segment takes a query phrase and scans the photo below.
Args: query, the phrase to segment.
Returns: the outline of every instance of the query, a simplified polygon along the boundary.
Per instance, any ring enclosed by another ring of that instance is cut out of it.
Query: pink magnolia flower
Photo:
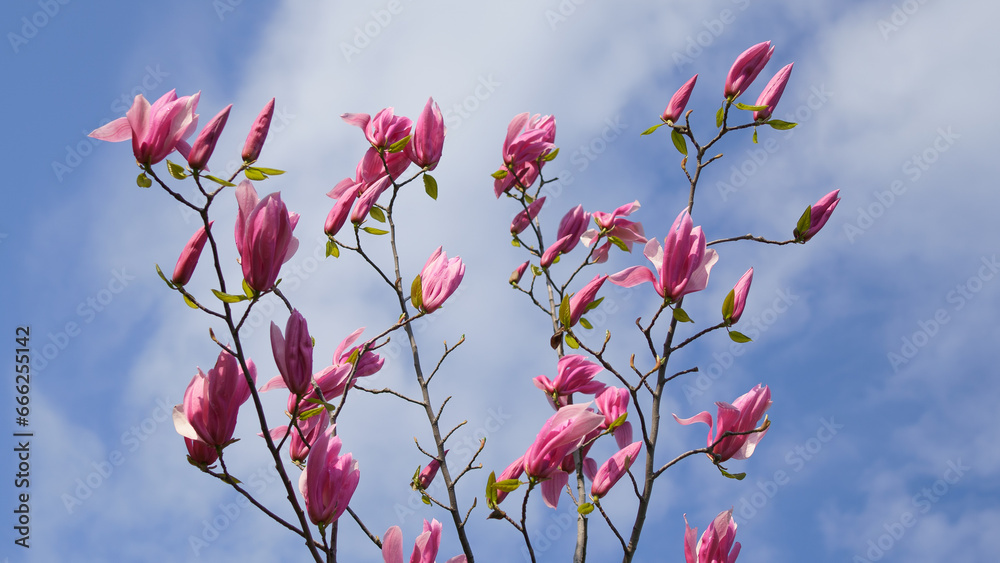
[[[436,102],[429,98],[413,129],[413,136],[404,149],[405,154],[413,163],[422,168],[429,170],[435,169],[441,157],[446,129],[441,111]]]
[[[522,455],[509,465],[496,479],[497,482],[513,479],[519,479],[524,472],[524,456]],[[501,490],[497,490],[497,503],[502,502],[508,494],[508,492]]]
[[[637,441],[621,449],[603,464],[597,471],[592,480],[591,496],[598,498],[605,496],[614,485],[623,477],[634,462],[642,445],[642,441]]]
[[[639,202],[635,200],[632,204],[624,204],[610,213],[596,212],[592,215],[599,228],[585,231],[580,237],[580,241],[588,248],[602,237],[607,237],[607,241],[592,253],[593,263],[601,263],[606,262],[612,243],[610,238],[615,237],[625,245],[627,251],[631,252],[633,244],[637,242],[646,243],[643,226],[638,222],[634,222],[624,218],[640,208]]]
[[[561,408],[546,421],[533,443],[524,454],[524,470],[531,478],[542,481],[542,489],[543,499],[548,506],[556,509],[561,490],[568,480],[568,474],[560,468],[565,458],[580,448],[589,433],[598,428],[604,417],[589,410],[591,403],[569,405]]]
[[[366,377],[378,372],[384,366],[384,359],[370,349],[356,359],[356,367],[348,360],[367,343],[351,347],[364,330],[364,326],[356,330],[339,344],[334,353],[332,364],[314,375],[315,386],[308,391],[299,402],[298,413],[317,407],[310,399],[320,399],[315,387],[322,392],[322,397],[329,401],[338,397],[360,377]],[[280,374],[267,382],[259,391],[263,392],[288,387]],[[287,407],[288,412],[296,412],[296,395],[290,394],[288,398]]]
[[[591,214],[584,211],[581,204],[568,211],[561,221],[557,233],[557,240],[545,250],[541,258],[541,268],[548,268],[554,261],[557,256],[568,253],[576,247],[589,222]]]
[[[158,163],[176,149],[186,158],[191,148],[185,140],[196,130],[198,117],[195,113],[201,92],[191,96],[177,97],[175,90],[171,90],[151,105],[142,94],[137,95],[125,117],[119,118],[91,132],[89,136],[103,141],[118,142],[131,139],[136,160],[140,165],[150,165]]]
[[[298,463],[305,461],[313,444],[325,431],[329,425],[330,417],[322,412],[305,419],[299,419],[297,423],[298,428],[292,428],[289,440],[289,455],[291,460]],[[276,443],[285,438],[289,430],[288,424],[270,429],[269,434]],[[311,403],[308,408],[316,408]]]
[[[741,548],[741,544],[735,540],[737,526],[732,517],[732,509],[719,514],[705,531],[696,544],[697,528],[692,528],[688,525],[685,514],[685,543],[684,547],[686,563],[735,563]]]
[[[279,371],[286,386],[293,394],[301,396],[311,389],[312,379],[312,371],[313,347],[306,320],[297,310],[293,310],[287,322],[284,335],[275,323],[271,323],[270,333],[273,355]]]
[[[554,381],[549,380],[545,375],[538,376],[533,379],[535,386],[544,391],[553,407],[558,411],[560,407],[565,406],[567,397],[577,392],[596,395],[602,392],[606,386],[598,381],[593,381],[594,376],[604,370],[599,364],[591,362],[581,355],[571,354],[560,358],[557,369],[557,375]]]
[[[232,439],[236,424],[239,407],[250,397],[250,391],[246,377],[235,357],[224,351],[219,354],[215,367],[206,374],[199,368],[185,391],[183,403],[175,406],[173,410],[173,421],[177,432],[183,436],[192,440],[199,441],[212,448],[225,446]],[[246,360],[251,380],[256,381],[256,369],[252,360]]]
[[[195,139],[187,156],[188,163],[192,170],[200,170],[207,169],[207,163],[213,153],[219,137],[225,126],[233,104],[229,104],[206,125]]]
[[[698,76],[697,73],[678,89],[669,102],[661,116],[661,120],[668,123],[677,122],[683,114]]]
[[[545,161],[541,158],[554,149],[555,132],[556,126],[554,117],[550,115],[546,116],[535,115],[530,117],[529,113],[525,112],[514,117],[508,127],[507,135],[503,144],[502,151],[504,165],[501,169],[509,172],[506,176],[495,180],[494,187],[496,198],[516,185],[526,189],[531,186],[538,177]]]
[[[760,95],[755,105],[760,106],[767,106],[767,109],[754,111],[754,120],[765,120],[770,118],[776,106],[779,101],[790,76],[793,65],[793,62],[780,69],[768,83]]]
[[[724,96],[728,99],[734,99],[744,92],[755,79],[770,59],[774,50],[769,40],[752,46],[738,56],[727,75],[724,88]]]
[[[518,266],[512,273],[509,279],[510,284],[515,284],[519,283],[523,276],[530,262],[531,261],[526,261]]]
[[[722,438],[712,449],[720,463],[731,459],[743,460],[751,457],[757,444],[766,434],[767,430],[755,433],[722,437],[725,432],[747,432],[756,428],[759,420],[772,404],[769,387],[759,384],[747,393],[737,398],[732,404],[717,401],[718,413],[714,426],[711,414],[705,411],[686,419],[681,419],[674,414],[675,420],[683,426],[698,422],[710,425],[707,443],[709,447]]]
[[[443,525],[435,519],[430,522],[424,520],[423,531],[415,540],[414,549],[411,555],[410,563],[434,563],[440,544],[440,537]],[[382,555],[384,563],[403,563],[402,531],[398,526],[392,526],[384,533],[382,545]],[[466,556],[462,554],[448,559],[446,563],[466,563]]]
[[[539,198],[527,206],[527,208],[518,213],[512,221],[510,229],[512,235],[517,235],[524,231],[531,223],[540,211],[547,197],[544,196]]]
[[[421,471],[418,476],[419,489],[426,489],[432,482],[440,468],[441,461],[434,457]],[[444,454],[447,455],[448,451],[447,449]]]
[[[217,461],[219,457],[217,449],[199,440],[195,440],[185,437],[184,440],[189,453],[189,458],[195,462],[205,466],[209,466]]]
[[[737,323],[740,319],[744,310],[746,301],[753,276],[753,268],[751,267],[739,280],[732,291],[733,295],[733,308],[731,312],[727,312],[724,307],[723,311],[724,319],[728,325]]]
[[[289,212],[281,199],[280,193],[273,193],[260,200],[250,181],[245,180],[235,189],[239,208],[235,229],[236,246],[241,258],[241,262],[244,278],[250,287],[259,292],[263,292],[271,288],[277,279],[281,265],[293,256],[298,246],[298,240],[291,234],[299,219],[299,214]]]
[[[822,229],[827,222],[840,201],[838,189],[829,193],[824,196],[811,207],[810,218],[810,228],[804,233],[799,233],[797,229],[792,233],[796,240],[804,242],[809,240]]]
[[[351,222],[357,225],[361,224],[367,217],[371,210],[375,205],[378,199],[386,190],[392,186],[392,178],[387,175],[370,185],[365,187],[358,198],[356,203],[350,215]]]
[[[600,430],[605,430],[620,417],[627,412],[630,400],[629,390],[625,388],[608,387],[595,396],[595,402],[605,421],[600,425]],[[620,449],[632,442],[633,432],[631,423],[627,420],[613,430],[616,443]]]
[[[329,213],[324,224],[324,232],[329,236],[335,236],[346,222],[356,198],[356,191],[349,191],[338,198]]]
[[[242,158],[245,162],[253,162],[258,159],[269,130],[270,123],[274,112],[275,99],[273,97],[264,107],[253,124],[246,140],[241,154]]]
[[[353,459],[352,454],[339,455],[342,445],[341,439],[333,435],[334,427],[330,426],[314,443],[307,460],[305,469],[299,478],[299,488],[305,501],[306,509],[311,521],[318,525],[328,525],[339,518],[348,506],[359,481],[360,474],[357,461]]]
[[[589,306],[595,301],[597,293],[608,278],[608,275],[597,275],[579,291],[572,295],[570,299],[570,326],[575,326]]]
[[[704,235],[700,227],[694,227],[686,207],[675,220],[661,248],[659,240],[653,239],[645,245],[644,254],[656,268],[656,273],[643,266],[631,267],[610,276],[611,282],[624,287],[632,287],[647,282],[652,282],[658,294],[671,302],[675,302],[687,294],[703,290],[707,285],[710,271],[719,258],[714,249],[707,249]]]
[[[175,266],[172,278],[173,283],[183,286],[189,282],[197,265],[204,246],[208,238],[208,233],[203,224],[189,240],[185,246]],[[215,222],[213,221],[209,223],[209,228]]]
[[[377,149],[384,150],[410,134],[412,122],[409,118],[402,116],[395,116],[393,107],[387,107],[377,113],[374,117],[364,114],[346,113],[340,116],[345,122],[357,126],[363,130],[367,140]]]
[[[460,257],[448,258],[441,246],[430,256],[420,274],[421,296],[421,310],[426,313],[431,313],[438,309],[452,294],[459,286],[464,276],[465,266],[462,262]]]

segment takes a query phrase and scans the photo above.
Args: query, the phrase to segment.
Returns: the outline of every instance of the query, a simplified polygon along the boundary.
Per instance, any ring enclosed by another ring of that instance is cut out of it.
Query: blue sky
[[[542,319],[506,285],[510,270],[524,259],[505,237],[514,206],[492,196],[492,180],[507,122],[520,111],[556,115],[560,156],[546,168],[561,178],[542,215],[552,233],[563,212],[581,202],[588,211],[606,211],[638,198],[647,235],[662,237],[687,197],[678,157],[664,132],[640,138],[681,83],[700,73],[691,105],[696,132],[708,133],[730,62],[747,46],[771,39],[777,51],[750,96],[783,64],[796,63],[776,116],[801,123],[792,133],[762,130],[758,146],[738,134],[720,144],[725,157],[704,173],[694,215],[711,239],[748,233],[786,239],[803,208],[835,188],[843,200],[823,232],[805,246],[723,245],[708,288],[684,306],[702,324],[716,318],[723,297],[748,266],[756,273],[742,326],[759,334],[734,356],[729,341],[714,333],[676,357],[678,370],[696,364],[702,371],[670,386],[663,412],[688,417],[764,382],[772,388],[771,429],[752,458],[728,467],[749,473],[742,483],[724,479],[703,457],[687,460],[659,481],[639,560],[683,561],[683,518],[702,530],[718,512],[734,506],[742,562],[990,560],[1000,541],[982,532],[1000,525],[996,404],[998,395],[995,312],[1000,294],[994,143],[997,6],[984,1],[818,2],[731,0],[614,4],[566,0],[496,4],[427,2],[305,3],[225,0],[152,4],[42,1],[2,8],[8,137],[4,146],[5,202],[0,217],[4,333],[12,350],[15,326],[30,325],[34,360],[31,387],[31,549],[17,548],[8,509],[0,555],[11,561],[108,561],[285,560],[301,549],[297,540],[185,463],[183,443],[167,416],[198,366],[208,369],[217,355],[205,322],[163,286],[152,264],[170,268],[197,223],[161,191],[137,189],[129,146],[92,142],[85,133],[123,113],[134,94],[201,93],[202,124],[229,102],[235,106],[211,164],[220,169],[237,157],[248,127],[266,100],[276,97],[276,119],[260,163],[290,172],[257,186],[261,194],[280,189],[289,208],[299,213],[300,251],[283,272],[289,296],[306,315],[323,359],[357,326],[377,330],[396,319],[377,280],[355,258],[317,260],[330,187],[353,172],[365,140],[337,117],[344,112],[374,113],[387,106],[414,118],[430,95],[440,103],[449,123],[437,203],[411,193],[400,246],[411,278],[438,245],[468,264],[462,291],[417,330],[425,351],[467,335],[467,342],[449,359],[435,393],[453,395],[449,421],[469,420],[460,445],[488,437],[484,471],[462,484],[465,503],[527,446],[550,411],[530,378],[556,372]],[[445,518],[413,497],[407,481],[422,459],[412,446],[413,434],[426,438],[422,414],[389,400],[356,395],[338,430],[363,470],[355,506],[377,534],[396,524],[411,543],[423,518]],[[612,330],[620,363],[641,346],[632,323],[656,302],[649,285],[626,290],[607,285],[600,329]],[[269,505],[280,506],[283,492],[273,481],[247,408],[230,461]],[[517,534],[478,508],[471,521],[482,560],[521,560]],[[553,513],[538,500],[528,517],[554,539],[542,560],[568,560],[567,505]],[[264,379],[276,375],[265,328],[287,316],[276,306],[262,308],[246,341]],[[663,460],[704,443],[704,426],[680,427],[668,418],[661,428]],[[8,436],[1,456],[3,506],[14,506],[15,440]],[[391,356],[376,383],[412,391],[405,355]],[[343,538],[344,561],[380,559],[349,523]],[[592,561],[612,557],[616,542],[596,520]],[[607,499],[622,527],[633,507],[623,489]],[[16,430],[10,383],[0,393],[8,435]],[[608,273],[646,261],[637,253],[612,257]],[[230,232],[235,204],[219,205],[219,232]],[[441,561],[458,552],[456,537],[446,533]],[[278,417],[285,398],[274,395],[264,403]],[[196,274],[192,291],[208,292],[207,277]]]

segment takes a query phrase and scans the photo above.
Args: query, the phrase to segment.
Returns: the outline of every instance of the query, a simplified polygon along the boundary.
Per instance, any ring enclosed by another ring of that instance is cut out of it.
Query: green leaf
[[[811,205],[806,208],[806,209],[798,221],[796,227],[792,233],[796,240],[800,239],[809,229],[811,225]]]
[[[735,291],[731,290],[726,297],[722,306],[722,315],[724,320],[728,323],[732,316],[734,309]]]
[[[338,259],[340,254],[339,248],[336,242],[332,240],[328,240],[326,247],[326,257],[332,256]]]
[[[794,128],[798,124],[793,122],[788,122],[780,120],[773,119],[765,122],[765,123],[775,129],[780,130],[786,130]]]
[[[586,306],[584,310],[585,313],[595,309],[600,306],[601,302],[604,300],[604,296],[593,301]]]
[[[389,233],[389,231],[375,228],[371,227],[362,227],[361,230],[373,235],[384,235]]]
[[[382,223],[386,223],[386,218],[383,211],[377,206],[373,205],[368,214],[375,220]]]
[[[762,111],[768,109],[767,105],[760,106],[758,105],[749,105],[737,102],[735,105],[738,109],[742,110],[753,111]]]
[[[732,341],[739,343],[746,343],[753,341],[749,337],[737,331],[729,331],[729,336]]]
[[[543,272],[541,268],[533,264],[530,265],[532,272],[535,277],[543,276]]]
[[[244,295],[235,295],[227,294],[217,290],[213,289],[212,290],[216,297],[217,297],[224,302],[229,303],[237,303],[249,299]]]
[[[171,162],[168,158],[167,162],[168,172],[175,178],[180,180],[184,179],[188,176],[185,171],[184,167]]]
[[[570,296],[566,295],[561,302],[559,310],[559,319],[562,326],[568,329],[571,325],[571,319]]]
[[[509,479],[501,481],[495,482],[495,489],[508,493],[512,492],[518,489],[522,483],[517,479]]]
[[[567,333],[565,336],[565,341],[568,346],[573,349],[579,349],[580,345],[574,337]]]
[[[425,494],[424,493],[421,497],[421,501],[426,505],[431,505],[432,503],[429,497]]]
[[[412,135],[409,135],[392,144],[387,150],[390,153],[397,153],[403,150],[408,143],[411,139]]]
[[[159,266],[155,264],[156,270],[160,278],[172,289],[176,289],[177,286],[170,280],[166,278]]]
[[[578,506],[578,513],[581,515],[586,515],[591,513],[595,510],[595,506],[591,503],[583,503]]]
[[[722,126],[725,114],[725,102],[719,109],[716,114],[716,126],[720,127]]]
[[[511,242],[512,246],[516,247],[520,247],[521,245],[518,239],[516,238],[517,237],[513,238]]]
[[[187,295],[183,295],[184,300],[187,305],[192,308],[197,309],[198,309],[198,305]]]
[[[626,420],[628,414],[629,413],[625,412],[617,418],[608,428],[608,431],[612,431],[623,424]]]
[[[683,309],[678,307],[673,310],[673,318],[680,322],[694,322]]]
[[[755,127],[754,126],[752,137],[752,142],[757,145],[758,141],[757,128]]]
[[[610,242],[623,251],[630,252],[630,251],[626,244],[618,237],[613,235],[608,237],[608,241]]]
[[[417,274],[411,285],[411,302],[416,310],[420,310],[422,306],[422,285],[421,276]]]
[[[260,181],[264,180],[268,177],[257,168],[249,167],[244,170],[246,178],[253,181]]]
[[[225,180],[223,180],[211,175],[203,175],[202,177],[212,181],[220,185],[228,187],[235,187],[235,184]]]
[[[655,125],[648,128],[641,133],[640,136],[650,135],[651,134],[660,127],[666,124],[667,123],[660,123]]]
[[[682,155],[687,156],[688,154],[685,140],[682,134],[676,129],[672,129],[671,135],[671,139],[675,147]]]
[[[326,412],[326,408],[320,406],[315,408],[309,409],[299,413],[298,417],[300,421],[305,420],[312,417],[322,413]]]
[[[555,148],[555,149],[547,153],[542,157],[542,161],[547,162],[554,160],[557,156],[559,152],[559,148]]]
[[[244,278],[242,286],[245,294],[247,298],[251,299],[255,296],[256,292],[251,288]]]
[[[142,188],[148,188],[152,186],[152,182],[147,176],[145,172],[139,174],[136,180],[137,185]]]
[[[593,329],[593,327],[591,323],[585,318],[581,317],[579,323],[586,329]]]
[[[424,181],[425,191],[433,200],[436,200],[438,195],[438,185],[435,178],[428,174],[424,174],[423,181]]]
[[[508,174],[508,170],[504,168],[501,168],[491,174],[492,177],[496,179],[501,179],[505,178]]]
[[[746,477],[746,473],[731,474],[725,470],[720,467],[720,471],[724,477],[737,480],[742,480]]]
[[[486,490],[486,498],[488,507],[492,509],[496,509],[498,504],[497,501],[497,493],[495,472],[491,472],[488,478]]]
[[[277,169],[260,167],[255,167],[256,170],[264,174],[269,176],[274,175],[280,175],[285,173],[285,171]]]

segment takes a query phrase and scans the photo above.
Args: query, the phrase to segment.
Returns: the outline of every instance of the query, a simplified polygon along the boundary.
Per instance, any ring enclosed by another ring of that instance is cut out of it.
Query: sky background
[[[135,94],[200,93],[201,124],[230,102],[235,105],[210,165],[217,171],[236,164],[246,133],[263,104],[276,97],[275,119],[259,164],[290,171],[256,186],[261,195],[278,190],[290,209],[301,214],[298,252],[283,270],[285,293],[309,320],[319,369],[343,337],[364,325],[370,335],[395,321],[392,296],[356,256],[323,259],[322,223],[333,202],[324,193],[353,171],[366,146],[361,132],[338,119],[341,112],[375,113],[387,105],[414,119],[430,95],[441,104],[449,128],[434,203],[416,186],[401,195],[400,244],[407,281],[439,245],[468,264],[461,291],[416,330],[426,366],[435,363],[443,342],[466,338],[431,386],[436,401],[452,394],[444,421],[469,423],[455,434],[450,461],[468,460],[469,444],[488,438],[482,470],[461,482],[462,506],[482,495],[487,475],[521,455],[551,411],[530,378],[556,374],[544,318],[506,284],[510,270],[527,258],[507,238],[514,204],[493,197],[492,182],[508,120],[521,111],[556,115],[559,156],[545,171],[558,177],[541,216],[550,241],[562,213],[581,202],[588,211],[608,211],[637,198],[647,235],[661,238],[687,199],[687,186],[665,129],[640,139],[684,80],[700,74],[689,108],[698,138],[708,138],[732,59],[752,44],[771,39],[775,55],[744,101],[752,101],[775,70],[796,63],[775,117],[800,123],[791,133],[761,129],[757,146],[744,134],[728,136],[700,182],[694,217],[710,240],[749,233],[786,240],[804,208],[835,188],[843,200],[824,230],[806,245],[723,244],[708,289],[684,302],[698,329],[716,322],[723,297],[748,267],[756,268],[748,305],[738,327],[756,340],[737,348],[717,332],[675,356],[671,369],[701,368],[668,386],[658,462],[705,444],[705,426],[677,426],[668,414],[688,417],[764,383],[772,387],[771,429],[751,459],[727,466],[749,474],[742,482],[723,479],[702,455],[686,460],[659,479],[637,561],[683,561],[684,514],[701,531],[719,512],[734,507],[743,562],[988,561],[1000,550],[1000,507],[995,313],[1000,302],[995,141],[999,6],[986,1],[818,2],[731,0],[672,2],[275,2],[224,0],[145,3],[45,1],[5,4],[0,13],[8,135],[3,144],[4,204],[0,209],[0,256],[8,382],[1,386],[1,557],[8,561],[276,561],[302,559],[298,538],[240,503],[237,494],[191,467],[168,415],[198,367],[208,370],[217,358],[207,317],[190,309],[156,277],[154,263],[168,271],[199,222],[159,189],[138,189],[130,145],[94,142],[85,134],[124,113]],[[425,462],[411,440],[429,437],[422,412],[391,397],[352,394],[338,431],[363,473],[352,505],[376,534],[398,524],[409,547],[425,518],[446,519],[443,511],[424,507],[407,486],[414,469]],[[30,398],[30,550],[15,546],[16,471],[13,354],[17,326],[30,326],[33,359]],[[656,306],[650,285],[624,290],[607,284],[593,324],[612,331],[617,366],[644,349],[633,324]],[[247,404],[227,463],[267,505],[287,514]],[[572,504],[553,511],[532,498],[529,517],[541,561],[567,561],[572,548]],[[481,501],[469,522],[481,561],[522,561],[520,537],[508,524],[488,520]],[[269,298],[250,322],[245,342],[264,382],[276,374],[266,330],[271,319],[283,325],[288,314]],[[416,392],[405,350],[388,346],[386,367],[370,384]],[[236,199],[224,195],[213,210],[231,280],[239,280],[231,239]],[[342,527],[342,561],[381,560],[349,519]],[[602,520],[594,518],[591,561],[615,560],[619,548]],[[622,486],[605,499],[614,520],[627,530],[634,505]],[[647,262],[638,251],[614,254],[601,274]],[[274,391],[264,396],[271,420],[281,421],[285,397]],[[457,539],[447,526],[439,561],[459,553]],[[203,264],[189,289],[207,296],[210,278]],[[583,256],[579,248],[553,269],[559,275]],[[600,463],[614,451],[604,442],[593,450]],[[170,181],[183,194],[192,186]]]

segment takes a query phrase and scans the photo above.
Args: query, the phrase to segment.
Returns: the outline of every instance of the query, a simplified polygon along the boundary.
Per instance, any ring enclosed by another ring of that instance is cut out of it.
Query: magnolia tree
[[[307,322],[308,306],[295,307],[281,292],[281,266],[296,253],[299,215],[287,209],[279,192],[260,197],[254,185],[283,171],[257,166],[274,108],[273,98],[253,124],[242,152],[243,165],[228,179],[210,175],[207,165],[232,109],[228,105],[196,135],[199,94],[179,97],[172,91],[151,104],[139,94],[127,114],[90,134],[107,142],[131,140],[142,188],[155,184],[201,217],[202,225],[185,246],[170,278],[156,268],[170,289],[179,292],[188,305],[225,324],[225,335],[209,334],[220,350],[214,368],[194,374],[173,414],[176,431],[184,438],[190,463],[242,495],[273,520],[300,537],[314,561],[335,561],[340,523],[358,526],[387,562],[402,562],[409,545],[398,525],[381,532],[385,523],[363,521],[352,508],[362,468],[338,436],[338,419],[351,392],[391,395],[385,400],[409,402],[425,412],[432,442],[416,445],[427,461],[412,477],[412,486],[456,533],[462,552],[447,561],[475,561],[475,542],[467,527],[474,514],[512,528],[523,538],[525,554],[535,562],[528,518],[528,503],[540,501],[554,510],[561,501],[574,503],[578,516],[574,561],[585,561],[592,518],[608,527],[620,544],[624,562],[632,561],[639,546],[656,482],[670,466],[701,452],[727,477],[741,479],[722,465],[750,457],[767,431],[771,389],[760,383],[730,402],[717,401],[718,412],[673,418],[681,425],[704,423],[709,427],[705,446],[678,454],[659,451],[663,400],[669,383],[698,370],[667,368],[672,355],[704,335],[723,330],[738,344],[751,340],[736,330],[750,293],[753,267],[736,282],[722,304],[720,321],[696,331],[682,305],[689,295],[705,289],[719,256],[713,246],[742,239],[777,245],[807,242],[823,227],[839,201],[835,190],[804,210],[789,240],[777,241],[749,234],[710,241],[691,217],[701,171],[721,157],[708,152],[723,136],[733,132],[766,126],[782,131],[795,125],[771,117],[791,74],[792,64],[779,69],[752,106],[738,102],[771,58],[774,48],[764,41],[739,55],[727,76],[712,138],[698,141],[685,110],[696,83],[696,74],[672,96],[658,123],[642,135],[665,126],[682,157],[680,166],[689,184],[688,199],[670,226],[632,221],[641,203],[626,201],[615,210],[587,212],[581,203],[564,214],[553,234],[542,220],[545,184],[544,165],[557,157],[555,117],[523,114],[513,117],[501,146],[501,163],[493,175],[494,192],[517,207],[509,232],[527,259],[510,274],[510,285],[540,311],[540,320],[551,327],[551,347],[556,376],[533,379],[554,412],[524,452],[510,452],[508,467],[487,473],[477,461],[485,446],[485,438],[467,463],[449,464],[447,444],[457,428],[441,427],[441,416],[448,399],[430,385],[462,339],[429,362],[420,352],[413,321],[438,312],[463,281],[465,263],[438,247],[419,272],[403,272],[398,251],[397,197],[419,177],[428,196],[437,199],[438,185],[432,174],[441,159],[446,133],[441,112],[431,98],[415,122],[386,108],[373,115],[344,113],[343,120],[361,129],[369,145],[352,176],[340,181],[326,195],[335,201],[324,224],[328,258],[353,252],[372,268],[399,305],[399,320],[361,339],[363,328],[350,333],[337,347],[330,363],[314,361],[314,339]],[[294,519],[285,520],[240,485],[240,469],[227,464],[226,449],[233,443],[237,417],[256,415],[264,445],[284,486]],[[635,353],[623,358],[609,351],[610,330],[592,346],[582,332],[594,329],[585,316],[601,303],[600,291],[607,282],[628,288],[650,283],[659,304],[636,322]],[[720,513],[701,536],[685,522],[683,551],[688,562],[734,562],[740,550],[731,508]],[[384,366],[379,349],[399,331],[409,340],[418,394],[366,387],[364,381]],[[243,338],[249,313],[263,300],[280,299],[290,313],[284,326],[270,324],[271,351],[246,349]],[[243,278],[235,277],[219,258],[224,237],[212,230],[215,200],[229,201],[236,199],[235,245]],[[436,559],[444,523],[434,518],[414,534],[411,562],[431,563]],[[217,285],[212,294],[196,295],[186,288],[208,244]],[[609,273],[602,269],[611,252],[630,252],[638,244],[649,263]],[[634,519],[614,522],[601,503],[610,494],[633,498]],[[166,172],[175,180],[194,182],[201,196],[190,200],[166,183],[160,163],[176,150],[188,166],[166,160]],[[279,374],[260,385],[251,355],[272,354]],[[468,477],[482,481],[483,499],[458,498],[457,484]],[[287,393],[286,413],[265,412],[261,393]],[[428,488],[435,479],[443,481],[443,495],[433,496]],[[592,455],[599,440],[612,455]],[[745,111],[744,123],[732,124],[734,111]],[[665,545],[659,552],[677,552],[681,546]],[[618,485],[626,476],[632,487]]]

